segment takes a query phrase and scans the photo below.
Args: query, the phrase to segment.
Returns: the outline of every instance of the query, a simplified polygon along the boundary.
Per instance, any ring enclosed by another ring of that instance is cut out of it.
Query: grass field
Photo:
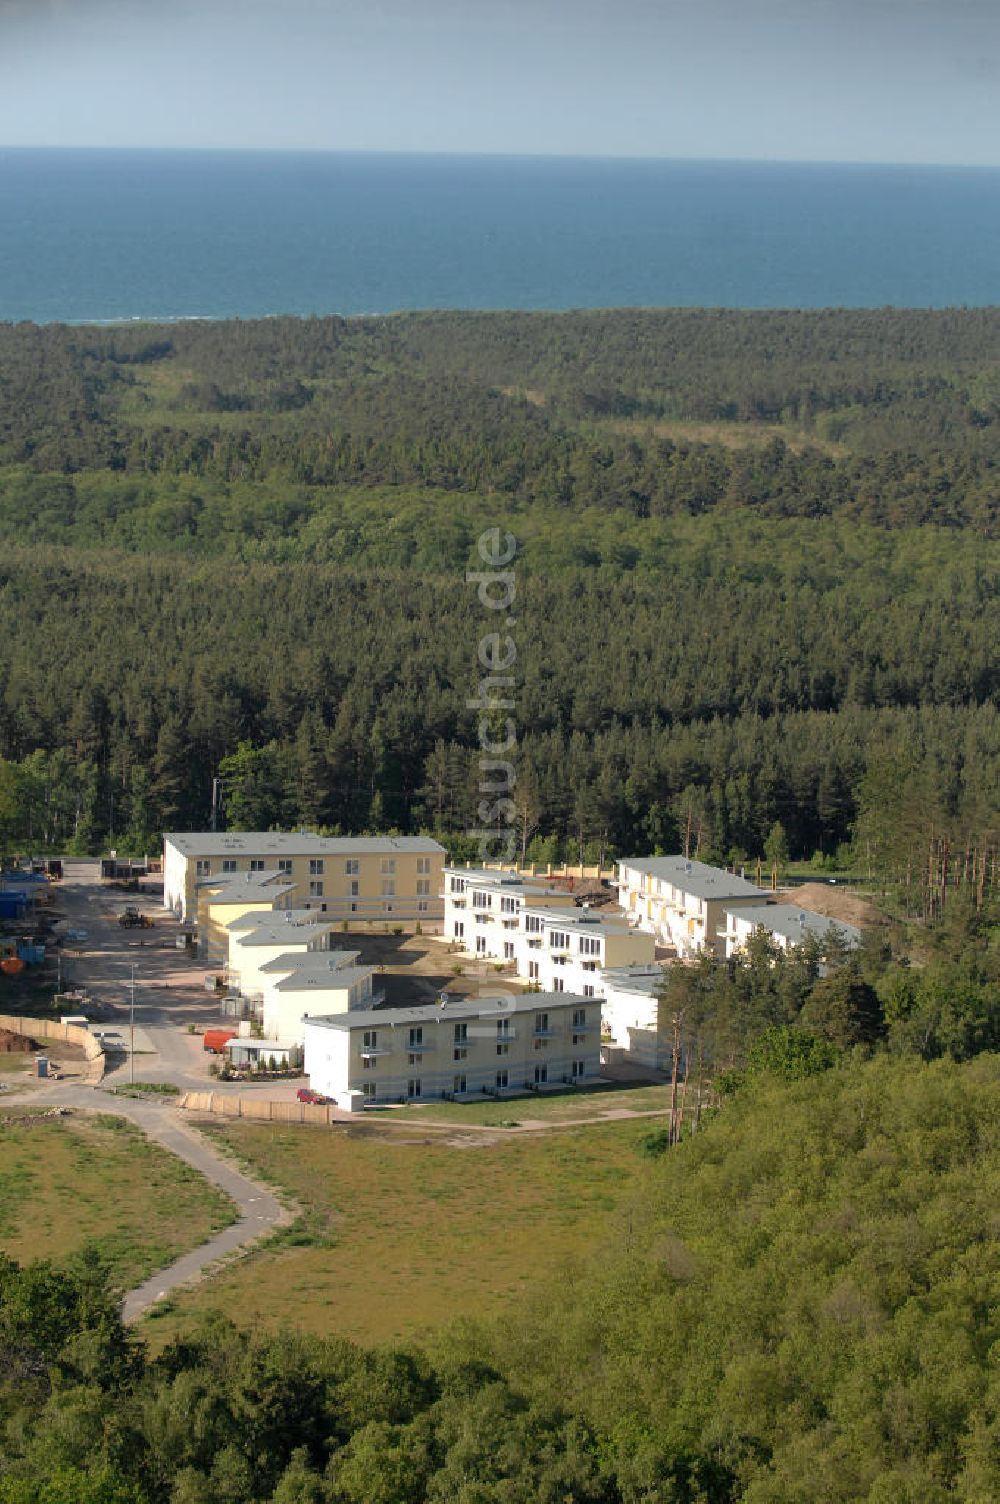
[[[0,1074],[7,1076],[30,1071],[34,1058],[34,1053],[2,1052],[0,1056]]]
[[[103,1115],[29,1122],[0,1128],[0,1249],[22,1263],[39,1257],[60,1261],[88,1244],[99,1248],[123,1286],[132,1286],[235,1219],[235,1209],[227,1197],[179,1160],[152,1143],[122,1117]]]
[[[274,1328],[286,1322],[308,1333],[344,1335],[363,1342],[398,1341],[461,1316],[503,1314],[538,1281],[581,1248],[608,1235],[615,1217],[645,1168],[638,1146],[653,1126],[647,1121],[496,1140],[484,1135],[472,1148],[406,1135],[361,1128],[328,1132],[233,1122],[211,1129],[214,1140],[237,1154],[261,1177],[289,1191],[304,1209],[303,1220],[271,1244],[206,1283],[175,1297],[166,1311],[144,1325],[144,1335],[157,1345],[182,1330],[189,1317],[215,1307],[244,1324]]]
[[[427,1123],[470,1124],[502,1127],[533,1122],[598,1121],[620,1111],[639,1112],[663,1111],[669,1107],[670,1086],[652,1084],[647,1086],[627,1087],[603,1086],[589,1090],[573,1090],[551,1094],[526,1093],[522,1096],[466,1102],[438,1102],[416,1107],[404,1106],[373,1111],[381,1116]]]

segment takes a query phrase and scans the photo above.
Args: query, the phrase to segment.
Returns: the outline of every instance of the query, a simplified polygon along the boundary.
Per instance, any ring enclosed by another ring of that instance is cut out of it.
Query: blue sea
[[[635,305],[761,307],[986,305],[1000,303],[1000,170],[680,161],[229,151],[0,149],[0,320],[77,321],[381,312],[409,308],[561,308]]]

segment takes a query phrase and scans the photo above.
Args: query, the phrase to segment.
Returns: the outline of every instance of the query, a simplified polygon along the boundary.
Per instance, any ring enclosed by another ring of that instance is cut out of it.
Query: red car
[[[310,1088],[303,1087],[297,1090],[297,1100],[304,1103],[315,1105],[328,1105],[329,1099],[321,1094]]]

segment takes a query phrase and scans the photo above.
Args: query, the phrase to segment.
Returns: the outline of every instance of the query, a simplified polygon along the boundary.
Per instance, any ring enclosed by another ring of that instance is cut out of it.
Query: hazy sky
[[[1000,0],[0,0],[0,144],[263,146],[1000,164]]]

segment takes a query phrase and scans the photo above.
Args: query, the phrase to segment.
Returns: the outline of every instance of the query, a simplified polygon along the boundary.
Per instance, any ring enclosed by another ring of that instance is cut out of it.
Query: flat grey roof
[[[311,832],[175,832],[164,834],[164,845],[170,844],[183,855],[197,857],[244,855],[251,857],[265,857],[269,854],[291,856],[390,854],[395,852],[432,853],[445,854],[445,848],[432,838],[421,836],[326,837]]]
[[[620,868],[645,874],[694,896],[705,899],[767,897],[769,891],[760,888],[745,879],[713,866],[679,856],[657,858],[638,858],[620,859],[618,864]]]
[[[367,976],[374,975],[374,967],[346,965],[335,969],[294,972],[274,984],[274,991],[286,993],[313,991],[339,991],[347,989]]]
[[[524,876],[515,872],[508,873],[481,869],[470,869],[446,866],[443,873],[447,877],[456,876],[475,886],[488,886],[508,892],[524,892],[536,894],[561,894],[572,902],[573,894],[566,886],[552,882],[549,878]]]
[[[317,908],[283,909],[274,913],[289,927],[327,924],[329,919]],[[271,922],[271,916],[254,911],[249,911],[231,920],[226,927],[229,932],[255,928]]]
[[[296,890],[295,885],[273,880],[284,874],[252,874],[257,881],[244,880],[243,875],[237,875],[236,880],[214,883],[211,879],[198,885],[219,890],[209,900],[210,905],[245,900],[275,900]]]
[[[335,930],[333,924],[318,925],[296,924],[267,924],[237,933],[240,947],[269,946],[284,944],[310,944]],[[328,955],[328,951],[320,951],[315,954]]]
[[[314,970],[328,972],[353,963],[360,956],[360,950],[336,950],[313,952],[287,952],[262,965],[259,969],[262,973],[278,973],[303,972]]]
[[[738,904],[727,907],[726,913],[732,913],[749,921],[754,928],[760,927],[791,940],[798,940],[808,933],[822,939],[831,932],[838,933],[845,940],[855,944],[861,937],[861,930],[847,923],[788,904],[776,904],[742,910]]]
[[[543,919],[552,928],[580,930],[589,933],[634,933],[634,927],[629,925],[626,916],[620,913],[607,914],[604,910],[585,910],[577,908],[569,912],[554,908],[544,907],[537,909],[529,907],[524,910],[525,918],[529,915]]]
[[[482,1018],[493,1021],[500,1017],[589,1005],[599,1011],[599,1000],[568,993],[551,992],[531,994],[491,994],[473,998],[452,1000],[445,1004],[438,1003],[404,1008],[382,1009],[355,1009],[343,1014],[307,1019],[306,1024],[343,1031],[355,1028],[388,1028],[413,1025],[467,1021]]]
[[[638,963],[621,967],[603,969],[599,974],[603,984],[618,991],[651,997],[662,984],[666,975],[665,968],[654,963]]]

